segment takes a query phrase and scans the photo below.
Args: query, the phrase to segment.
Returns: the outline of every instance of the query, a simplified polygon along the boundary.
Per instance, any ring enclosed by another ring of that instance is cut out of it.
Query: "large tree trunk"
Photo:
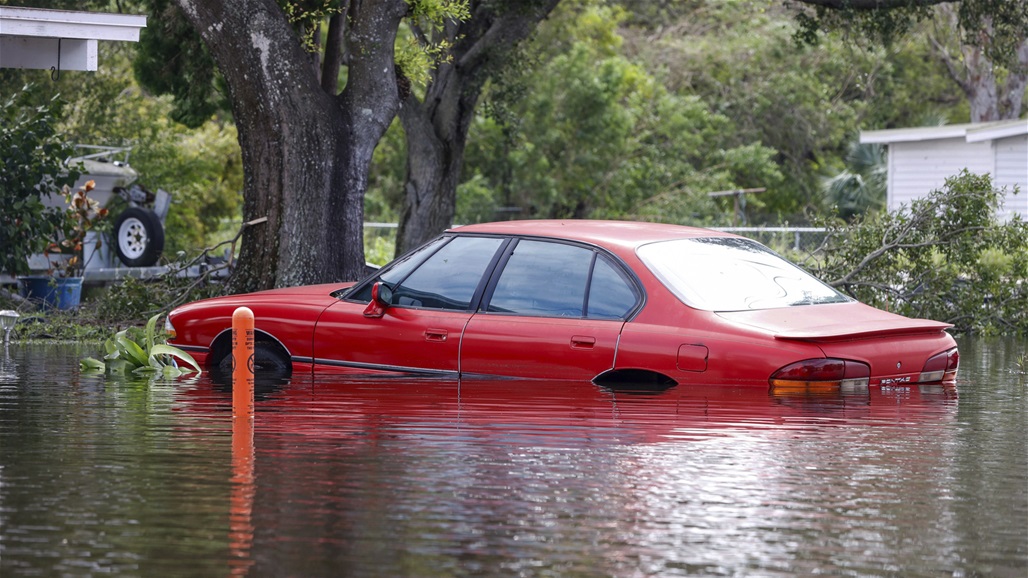
[[[455,213],[457,188],[460,178],[467,135],[482,88],[489,77],[501,71],[514,46],[529,36],[535,26],[551,12],[559,0],[509,0],[505,2],[474,0],[470,3],[471,18],[459,24],[448,23],[442,31],[444,37],[453,44],[452,60],[436,69],[422,101],[409,94],[400,109],[400,118],[406,134],[408,169],[404,190],[405,197],[397,235],[396,252],[401,254],[427,241],[451,225]]]
[[[950,77],[963,91],[969,102],[971,122],[976,123],[1020,118],[1023,94],[1028,83],[1028,30],[1023,34],[1013,52],[1014,58],[1009,65],[1010,69],[1002,85],[998,82],[995,63],[987,56],[987,49],[994,40],[991,17],[983,17],[981,29],[974,31],[979,40],[974,44],[960,44],[959,58],[950,51],[945,40],[940,38],[944,32],[953,33],[959,29],[960,23],[956,9],[950,5],[943,5],[938,10],[941,18],[949,30],[931,37],[934,50],[945,66]]]
[[[443,65],[448,69],[440,71],[440,79],[429,87],[423,104],[412,93],[403,101],[399,113],[407,141],[407,170],[404,205],[401,214],[397,236],[396,251],[398,255],[416,247],[450,226],[455,213],[456,191],[460,177],[467,134],[481,87],[470,87],[468,78],[457,78],[462,72],[449,65]]]
[[[228,85],[244,163],[244,219],[248,221],[266,216],[268,222],[249,228],[243,237],[238,264],[231,285],[236,292],[292,285],[357,279],[364,272],[363,203],[371,154],[395,113],[399,103],[393,69],[393,47],[396,30],[408,8],[404,0],[365,0],[351,5],[350,41],[353,54],[361,55],[350,63],[348,85],[338,97],[322,89],[317,73],[275,0],[224,0],[220,2],[176,0],[212,53]]]

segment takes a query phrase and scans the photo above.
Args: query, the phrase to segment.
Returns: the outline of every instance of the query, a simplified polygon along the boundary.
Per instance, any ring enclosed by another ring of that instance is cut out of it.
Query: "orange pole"
[[[230,502],[230,519],[229,542],[231,553],[229,564],[231,576],[245,576],[254,563],[251,554],[254,532],[252,513],[255,490],[254,467],[255,463],[253,429],[254,403],[254,314],[248,307],[238,307],[232,317],[233,394],[233,421],[232,452],[233,472]]]
[[[232,318],[233,393],[233,414],[235,418],[252,418],[254,413],[254,314],[248,307],[239,307],[234,312]]]

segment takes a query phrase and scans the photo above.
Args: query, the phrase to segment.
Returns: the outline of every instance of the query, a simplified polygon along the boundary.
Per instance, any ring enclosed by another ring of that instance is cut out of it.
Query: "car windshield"
[[[712,311],[734,311],[777,308],[813,304],[846,302],[852,300],[760,244],[747,239],[728,237],[671,240],[648,244],[638,248],[638,255],[654,275],[683,302],[695,308]]]

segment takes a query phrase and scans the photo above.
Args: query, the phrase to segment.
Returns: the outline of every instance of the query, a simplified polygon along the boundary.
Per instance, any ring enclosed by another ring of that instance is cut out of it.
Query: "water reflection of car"
[[[753,240],[710,230],[649,223],[555,220],[483,224],[454,228],[358,282],[287,288],[199,301],[171,311],[167,322],[171,343],[188,351],[210,367],[230,367],[231,313],[240,306],[250,307],[256,318],[255,345],[257,371],[334,371],[454,376],[592,380],[602,384],[619,383],[735,385],[791,389],[858,389],[870,386],[908,387],[919,384],[955,382],[959,354],[945,323],[903,317],[853,301]]]

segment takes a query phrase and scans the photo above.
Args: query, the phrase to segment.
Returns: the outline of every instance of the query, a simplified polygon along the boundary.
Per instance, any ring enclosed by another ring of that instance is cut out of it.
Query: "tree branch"
[[[845,10],[868,11],[909,7],[929,6],[948,3],[954,0],[797,0],[801,3],[836,10]]]
[[[345,42],[346,22],[346,15],[345,11],[331,15],[325,42],[325,54],[321,77],[322,90],[334,96],[338,91],[338,78],[343,62],[343,51]]]

